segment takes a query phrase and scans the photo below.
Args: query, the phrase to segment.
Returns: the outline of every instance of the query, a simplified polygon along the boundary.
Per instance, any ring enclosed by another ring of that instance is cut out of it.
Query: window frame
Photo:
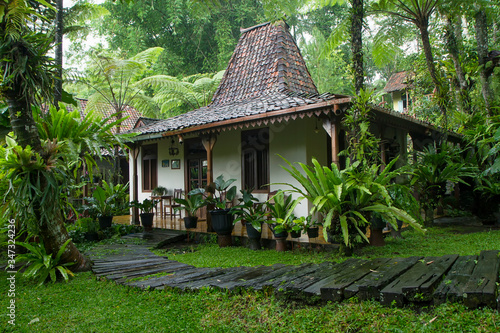
[[[241,133],[241,189],[248,189],[251,187],[246,184],[247,162],[245,157],[247,152],[255,152],[253,159],[255,160],[254,169],[254,175],[253,177],[256,184],[252,192],[257,193],[269,193],[270,189],[269,185],[262,187],[262,185],[270,184],[270,170],[269,147],[269,127],[254,129],[243,131]],[[248,143],[248,138],[252,136],[256,136],[258,146],[254,144]],[[260,174],[263,179],[258,179]],[[259,152],[263,152],[260,155]],[[260,133],[265,133],[264,135]]]
[[[143,146],[142,147],[141,161],[142,185],[142,192],[152,192],[152,190],[158,186],[158,147],[156,143]],[[148,182],[150,186],[147,189],[146,184],[146,175],[148,175]],[[146,161],[148,161],[148,166],[146,166]],[[151,167],[154,166],[154,168]]]

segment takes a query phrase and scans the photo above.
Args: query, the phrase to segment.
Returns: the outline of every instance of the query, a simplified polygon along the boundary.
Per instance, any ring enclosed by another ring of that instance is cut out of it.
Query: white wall
[[[157,159],[158,181],[158,185],[165,186],[168,190],[169,194],[173,194],[173,190],[176,188],[180,188],[184,189],[184,155],[183,146],[179,145],[176,140],[176,145],[179,149],[179,154],[175,156],[170,156],[168,150],[171,145],[171,139],[160,139],[162,140],[151,141],[143,144],[152,144],[157,143]],[[142,148],[137,161],[138,172],[137,170],[138,178],[138,200],[141,201],[152,196],[150,191],[143,192],[142,187]],[[180,169],[172,169],[171,167],[172,159],[180,159]],[[169,159],[169,167],[162,167],[162,161]],[[133,180],[133,167],[132,164],[129,170],[130,179]],[[133,181],[131,181],[130,192],[130,197],[133,198]],[[130,155],[130,163],[134,162]]]
[[[297,118],[288,122],[269,124],[270,143],[269,141],[270,177],[270,183],[282,183],[299,185],[291,175],[281,167],[287,165],[279,155],[281,155],[291,163],[300,162],[311,165],[311,158],[315,157],[323,164],[330,164],[326,159],[327,154],[326,138],[327,134],[318,122],[319,133],[315,133],[316,119],[304,117],[304,119]],[[222,173],[226,180],[232,178],[236,179],[235,183],[239,191],[242,185],[241,168],[241,129],[221,131],[218,136],[213,151],[213,173],[216,178]],[[158,185],[166,186],[170,193],[176,188],[184,188],[184,146],[178,145],[181,154],[172,157],[167,153],[171,143],[170,139],[155,140],[147,143],[158,143]],[[142,192],[141,165],[141,152],[138,158],[138,173],[139,201],[151,196],[151,192]],[[172,170],[170,165],[167,169],[162,167],[162,160],[168,159],[171,163],[172,158],[181,160],[181,169]],[[310,208],[307,202],[302,201],[294,213],[298,216],[307,216]],[[288,185],[272,184],[271,191],[292,189]],[[266,193],[256,193],[255,195],[260,201],[264,201],[268,198]],[[133,179],[132,166],[129,175]],[[299,196],[297,194],[293,194],[294,199]],[[254,129],[244,127],[243,130]],[[130,189],[133,194],[133,184]]]

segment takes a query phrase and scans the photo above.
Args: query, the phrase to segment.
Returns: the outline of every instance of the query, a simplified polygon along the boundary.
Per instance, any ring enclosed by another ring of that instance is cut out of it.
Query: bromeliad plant
[[[49,277],[53,284],[57,279],[57,273],[58,271],[66,282],[69,280],[69,276],[74,276],[72,272],[66,267],[75,264],[71,262],[60,264],[61,255],[62,255],[66,247],[71,240],[68,239],[59,250],[55,256],[47,252],[42,241],[39,243],[31,243],[17,242],[17,244],[22,246],[31,252],[19,256],[18,261],[26,261],[26,264],[22,267],[27,267],[23,273],[23,276],[32,279],[38,279],[39,285],[42,285]]]
[[[412,168],[410,184],[417,190],[420,196],[420,204],[425,213],[425,217],[424,226],[431,226],[434,218],[434,210],[437,206],[439,201],[445,194],[447,182],[468,184],[463,179],[467,177],[476,177],[475,168],[467,166],[465,162],[460,161],[459,151],[443,143],[439,149],[435,146],[430,145],[424,148],[423,152],[417,152],[419,160]]]
[[[250,224],[258,231],[262,231],[262,223],[267,221],[268,212],[266,212],[265,205],[264,203],[259,203],[257,198],[252,195],[251,191],[245,190],[241,190],[242,197],[238,199],[239,205],[232,207],[230,213],[235,216],[234,223],[240,221],[244,221]]]
[[[292,227],[294,223],[295,216],[293,214],[295,208],[304,198],[303,196],[295,199],[290,195],[286,195],[284,191],[280,190],[272,197],[266,202],[266,204],[270,212],[272,219],[269,223],[273,224],[273,229],[276,233],[280,233],[284,231],[288,232],[292,231]]]
[[[349,160],[346,169],[339,171],[336,164],[332,163],[331,167],[321,166],[316,159],[312,160],[313,167],[302,163],[298,163],[302,172],[285,159],[288,167],[282,167],[293,176],[303,188],[291,185],[293,191],[302,195],[313,203],[313,207],[310,212],[311,215],[318,213],[324,217],[323,228],[324,237],[328,240],[328,232],[340,235],[346,247],[352,248],[363,240],[369,242],[365,234],[366,227],[370,225],[370,218],[372,213],[378,213],[397,230],[397,219],[407,223],[416,229],[422,231],[421,225],[412,217],[405,212],[393,206],[392,200],[387,190],[391,180],[401,173],[391,170],[397,159],[388,164],[384,170],[379,173],[380,167],[376,165],[370,166],[364,165],[359,161],[349,165]]]
[[[175,198],[174,201],[181,206],[173,208],[176,211],[185,210],[187,216],[192,217],[196,216],[197,211],[205,205],[203,197],[199,192],[195,190],[195,193],[189,192],[185,198]]]

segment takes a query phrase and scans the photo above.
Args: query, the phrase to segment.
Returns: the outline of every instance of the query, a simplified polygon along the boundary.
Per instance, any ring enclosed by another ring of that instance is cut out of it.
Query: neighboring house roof
[[[146,117],[139,117],[133,127],[135,129],[143,126],[147,126],[155,123],[161,120],[161,119],[150,118]]]
[[[121,124],[120,132],[124,132],[132,130],[136,124],[141,115],[136,109],[130,106],[126,106],[122,115],[124,118],[127,117]],[[115,109],[107,103],[97,103],[95,112],[96,111],[104,117],[109,117],[115,113]],[[82,119],[86,113],[86,111],[88,100],[86,99],[81,99],[77,98],[80,107],[79,111]],[[116,131],[116,127],[111,130],[115,133]]]
[[[410,82],[412,78],[415,75],[411,72],[407,71],[403,71],[392,74],[383,90],[387,93],[403,90],[412,84]]]

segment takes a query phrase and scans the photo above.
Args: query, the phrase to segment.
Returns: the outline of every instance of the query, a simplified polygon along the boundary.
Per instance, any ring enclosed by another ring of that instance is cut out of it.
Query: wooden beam
[[[323,127],[330,137],[331,141],[331,152],[332,160],[331,162],[336,164],[339,169],[340,167],[340,158],[339,160],[340,145],[339,138],[340,122],[338,117],[328,118],[324,119],[323,123]]]
[[[217,138],[215,134],[208,134],[210,135],[205,135],[201,136],[202,142],[203,145],[207,153],[207,184],[211,184],[214,180],[213,175],[213,153],[212,155],[213,148],[217,140]]]
[[[351,103],[351,98],[345,97],[347,98],[342,98],[313,104],[309,104],[276,111],[267,112],[246,116],[243,118],[237,118],[220,121],[186,128],[178,130],[168,131],[162,134],[162,136],[168,136],[209,129],[215,128],[219,128],[223,126],[228,126],[261,119],[283,116],[288,116],[288,119],[292,113],[293,114],[302,112],[315,111],[319,109],[324,109],[331,110],[333,106],[334,110],[340,110],[339,104]]]
[[[141,146],[140,143],[131,148],[132,157],[133,161],[133,192],[132,199],[133,201],[138,200],[138,174],[137,169],[138,171],[137,160]],[[140,225],[139,216],[139,210],[137,207],[133,207],[132,212],[132,224]]]

